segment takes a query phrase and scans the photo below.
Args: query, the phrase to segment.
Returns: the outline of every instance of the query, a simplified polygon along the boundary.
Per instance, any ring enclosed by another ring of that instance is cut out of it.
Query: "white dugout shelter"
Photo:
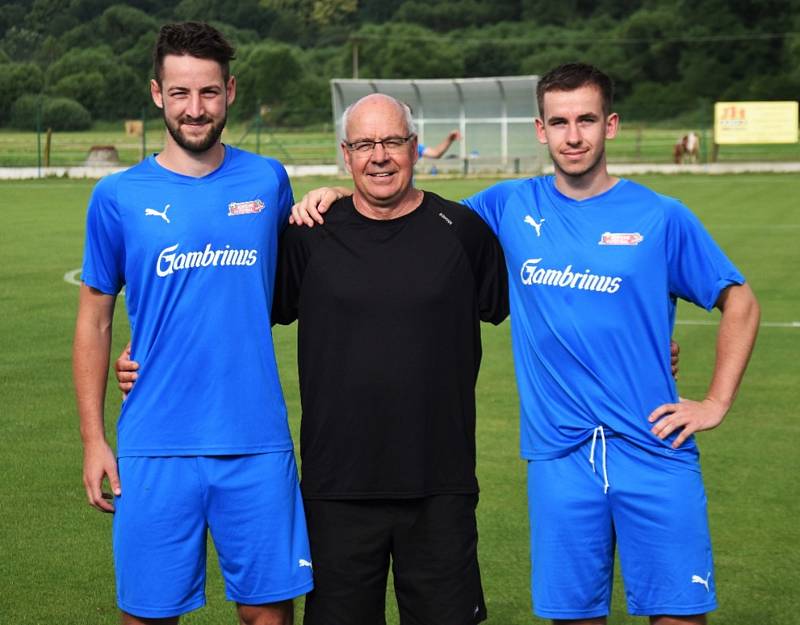
[[[477,78],[431,79],[331,79],[332,107],[338,141],[342,138],[341,115],[349,105],[365,95],[378,92],[392,96],[410,105],[417,126],[419,142],[427,146],[437,146],[452,129],[458,129],[462,136],[441,159],[420,159],[416,170],[423,173],[540,173],[544,165],[546,152],[536,139],[533,121],[538,114],[535,91],[539,77],[533,75]],[[346,172],[340,149],[336,154],[340,172]]]

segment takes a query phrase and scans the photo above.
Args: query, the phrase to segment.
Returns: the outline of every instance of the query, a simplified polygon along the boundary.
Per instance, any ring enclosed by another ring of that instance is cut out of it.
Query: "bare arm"
[[[114,454],[107,442],[105,435],[103,410],[107,379],[113,315],[115,298],[82,284],[80,288],[80,299],[73,350],[73,373],[80,424],[80,433],[84,448],[83,479],[89,503],[100,511],[113,512],[114,508],[109,496],[102,492],[103,478],[107,476],[114,495],[122,494]]]
[[[460,133],[456,128],[448,133],[441,143],[434,147],[430,147],[426,146],[422,154],[423,157],[432,158],[440,158],[448,150],[452,143],[460,138]]]
[[[337,199],[353,195],[353,190],[343,187],[321,187],[310,191],[298,202],[291,209],[292,213],[289,219],[290,224],[294,224],[299,226],[304,224],[309,227],[313,227],[316,223],[320,224],[324,223],[323,215]]]
[[[662,440],[678,429],[683,429],[672,444],[673,448],[677,448],[694,432],[712,429],[720,424],[733,403],[755,343],[760,317],[759,305],[749,285],[732,285],[723,291],[715,305],[722,311],[717,340],[716,360],[711,382],[705,399],[699,402],[681,398],[680,403],[663,404],[654,410],[647,419],[652,423],[656,422],[651,431]]]

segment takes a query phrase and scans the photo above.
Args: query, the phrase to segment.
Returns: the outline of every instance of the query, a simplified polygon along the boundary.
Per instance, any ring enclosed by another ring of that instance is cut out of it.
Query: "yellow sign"
[[[761,102],[715,102],[715,116],[714,139],[717,144],[751,144],[798,143],[798,101],[763,101]]]

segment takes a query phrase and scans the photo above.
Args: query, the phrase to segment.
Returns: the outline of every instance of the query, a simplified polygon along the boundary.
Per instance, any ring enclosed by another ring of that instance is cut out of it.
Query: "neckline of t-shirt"
[[[175,177],[183,181],[195,184],[201,184],[208,181],[218,175],[226,166],[231,156],[232,152],[231,147],[223,144],[224,152],[223,158],[219,165],[213,170],[199,177],[192,176],[171,170],[159,164],[155,157],[159,154],[155,152],[149,156],[147,160],[151,167],[164,174],[171,177]]]
[[[608,189],[598,194],[582,199],[578,199],[572,198],[564,194],[557,188],[556,183],[555,176],[548,176],[548,189],[555,197],[564,203],[571,205],[578,208],[585,208],[598,203],[603,203],[625,186],[628,182],[628,179],[621,178],[613,185]]]
[[[366,223],[373,224],[386,224],[377,227],[389,227],[388,224],[393,224],[405,222],[412,218],[416,214],[420,213],[430,196],[429,192],[422,191],[423,194],[422,199],[417,207],[413,210],[399,217],[388,219],[374,219],[362,214],[356,207],[353,196],[348,197],[351,206],[352,212],[356,218]]]

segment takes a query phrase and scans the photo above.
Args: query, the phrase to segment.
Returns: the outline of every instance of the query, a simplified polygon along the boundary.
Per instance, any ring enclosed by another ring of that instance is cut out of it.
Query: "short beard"
[[[180,128],[180,124],[189,121],[198,121],[202,122],[211,121],[210,119],[204,116],[195,120],[186,116],[181,117],[174,126],[170,122],[166,116],[166,111],[162,109],[165,124],[169,133],[178,145],[182,148],[190,152],[198,154],[206,152],[218,142],[226,124],[227,118],[227,111],[220,121],[212,124],[206,135],[198,140],[192,141],[182,134]]]

